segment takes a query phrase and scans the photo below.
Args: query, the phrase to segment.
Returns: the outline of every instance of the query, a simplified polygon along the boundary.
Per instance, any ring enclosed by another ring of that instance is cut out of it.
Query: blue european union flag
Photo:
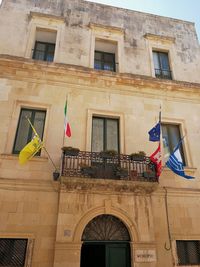
[[[159,121],[156,125],[157,126],[155,126],[148,132],[149,136],[149,141],[154,141],[152,142],[159,141],[160,141],[161,125]]]
[[[166,164],[172,171],[178,175],[187,179],[193,179],[196,177],[189,176],[184,173],[184,168],[182,159],[179,148],[181,143],[183,139],[181,139],[181,140],[176,147],[170,156]]]

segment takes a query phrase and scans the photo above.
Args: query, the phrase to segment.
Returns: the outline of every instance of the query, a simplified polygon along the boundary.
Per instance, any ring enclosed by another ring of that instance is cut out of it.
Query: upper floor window
[[[95,39],[95,43],[94,62],[94,68],[96,69],[112,71],[116,72],[118,67],[116,62],[117,60],[118,55],[117,52],[117,42],[114,42],[101,39]]]
[[[27,247],[28,239],[19,239],[5,238],[1,238],[0,241],[0,266],[13,266],[24,267],[26,255],[26,251]]]
[[[33,59],[36,59],[46,61],[53,61],[54,58],[55,44],[40,42],[36,41],[34,50],[33,55]]]
[[[178,240],[176,241],[177,251],[178,261],[178,265],[200,265],[200,241],[196,240]]]
[[[97,69],[103,70],[114,71],[116,70],[115,65],[115,54],[103,52],[97,51],[95,51],[94,68]]]
[[[119,120],[117,119],[111,118],[97,117],[93,117],[92,124],[92,151],[94,152],[98,152],[108,150],[114,150],[118,152],[119,152]]]
[[[168,53],[165,52],[153,51],[153,54],[154,66],[156,79],[157,78],[172,79],[172,76],[170,68],[169,61]]]
[[[175,124],[162,124],[162,134],[163,142],[164,156],[166,160],[167,160],[170,155],[173,151],[174,149],[181,139],[180,129],[179,125]],[[180,146],[180,152],[182,159],[184,166],[185,164],[185,160],[182,143]]]
[[[46,114],[46,111],[44,110],[27,109],[23,108],[21,110],[18,125],[14,143],[13,152],[14,154],[18,154],[27,143],[31,141],[34,135],[33,131],[27,119],[28,117],[31,122],[36,130],[41,139],[43,138],[44,127]]]
[[[34,47],[33,52],[33,59],[41,60],[46,61],[52,61],[54,60],[55,48],[57,32],[55,31],[48,31],[47,29],[43,29],[37,28],[36,31],[36,35]]]

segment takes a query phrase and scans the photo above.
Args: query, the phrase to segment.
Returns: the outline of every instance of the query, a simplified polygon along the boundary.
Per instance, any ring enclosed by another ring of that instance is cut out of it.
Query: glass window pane
[[[102,69],[102,65],[100,61],[95,60],[94,64],[94,68],[97,69]]]
[[[162,124],[162,137],[163,143],[164,157],[165,161],[166,161],[177,145],[181,139],[180,130],[179,125],[167,124]],[[184,166],[185,164],[185,159],[183,151],[183,147],[181,143],[180,148],[180,152],[182,159]]]
[[[42,139],[43,136],[44,124],[46,113],[47,112],[42,111],[39,111],[35,112],[34,122],[33,123],[34,127],[41,139]]]
[[[163,143],[164,157],[166,162],[167,160],[170,155],[169,139],[167,130],[167,126],[166,125],[162,125],[162,137]]]
[[[118,152],[119,148],[117,147],[119,147],[119,143],[118,128],[118,120],[111,119],[107,119],[107,126],[106,130],[107,132],[106,138],[107,150],[114,150]]]
[[[159,59],[158,54],[158,52],[153,52],[154,68],[156,69],[160,69]]]
[[[36,50],[39,51],[44,52],[46,47],[47,46],[43,43],[38,43],[37,41],[36,46]]]
[[[112,64],[108,63],[104,63],[104,70],[113,71],[114,71],[114,66],[112,62]]]
[[[30,129],[30,126],[28,122],[27,118],[31,119],[31,114],[33,113],[29,110],[22,110],[21,112],[19,121],[18,126],[17,135],[16,135],[14,151],[19,152],[28,142],[29,133]]]
[[[101,60],[101,58],[102,56],[100,52],[95,51],[95,59],[97,60]]]
[[[104,122],[103,118],[93,118],[92,129],[92,151],[95,152],[99,152],[104,150],[104,139],[103,141],[104,135]]]
[[[160,58],[161,66],[162,70],[169,70],[169,65],[168,54],[166,53],[160,53]]]
[[[107,62],[113,63],[114,61],[114,54],[106,54],[105,52],[104,57],[104,61]]]
[[[44,60],[45,53],[44,52],[36,51],[35,50],[34,59],[40,60]]]

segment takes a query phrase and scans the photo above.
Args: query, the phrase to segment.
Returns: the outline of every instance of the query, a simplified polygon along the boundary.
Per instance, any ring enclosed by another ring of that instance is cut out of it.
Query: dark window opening
[[[19,267],[24,267],[25,262],[26,252],[28,240],[26,239],[17,239],[5,238],[1,238],[0,241],[0,266],[5,267],[10,267],[14,266]]]
[[[114,150],[119,153],[119,120],[117,119],[109,118],[97,117],[93,117],[92,126],[92,151],[95,152],[99,152],[109,150]]]
[[[25,109],[21,109],[18,125],[13,149],[13,154],[19,154],[19,153],[25,145],[31,141],[34,135],[34,133],[27,119],[27,118],[30,120],[38,134],[42,141],[44,128],[46,113],[47,112],[43,110]],[[36,155],[40,155],[39,151]]]
[[[178,261],[178,265],[199,265],[200,263],[200,241],[194,240],[185,241],[181,240],[177,240],[176,242],[177,250]]]
[[[170,68],[169,61],[168,53],[163,52],[153,51],[153,54],[154,66],[156,79],[157,78],[172,79],[172,76]]]
[[[115,72],[116,70],[115,58],[115,54],[111,53],[103,52],[99,51],[95,51],[94,66],[95,69],[104,70],[112,71]]]
[[[42,42],[36,41],[34,50],[33,55],[33,59],[41,60],[46,61],[53,61],[54,57],[55,48],[55,44],[51,43]]]

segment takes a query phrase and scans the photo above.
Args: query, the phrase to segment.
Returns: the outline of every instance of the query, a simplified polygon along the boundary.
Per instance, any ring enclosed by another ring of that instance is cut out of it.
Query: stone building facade
[[[199,154],[200,148],[200,48],[193,23],[94,3],[81,0],[23,0],[19,1],[3,0],[0,9],[0,115],[1,119],[0,136],[0,266],[53,267],[159,267],[200,265],[200,232],[199,228],[200,210]],[[162,154],[163,168],[161,176],[157,179],[154,167],[148,157],[157,149],[157,143],[148,141],[148,131],[158,122],[160,106],[162,111]],[[30,118],[40,136],[44,140],[45,148],[23,166],[18,163],[18,152],[30,141],[33,136],[26,117]],[[196,179],[188,180],[176,175],[165,166],[166,159],[182,136],[186,136],[180,151],[185,164],[185,172]],[[67,99],[67,113],[72,133],[71,137],[64,137],[63,125],[65,100]],[[67,155],[60,149],[67,146],[80,148],[78,155]],[[131,153],[145,151],[147,156],[139,161],[130,157]],[[105,150],[114,150],[118,152],[113,156],[105,156]],[[55,169],[60,173],[60,177],[53,177]]]

